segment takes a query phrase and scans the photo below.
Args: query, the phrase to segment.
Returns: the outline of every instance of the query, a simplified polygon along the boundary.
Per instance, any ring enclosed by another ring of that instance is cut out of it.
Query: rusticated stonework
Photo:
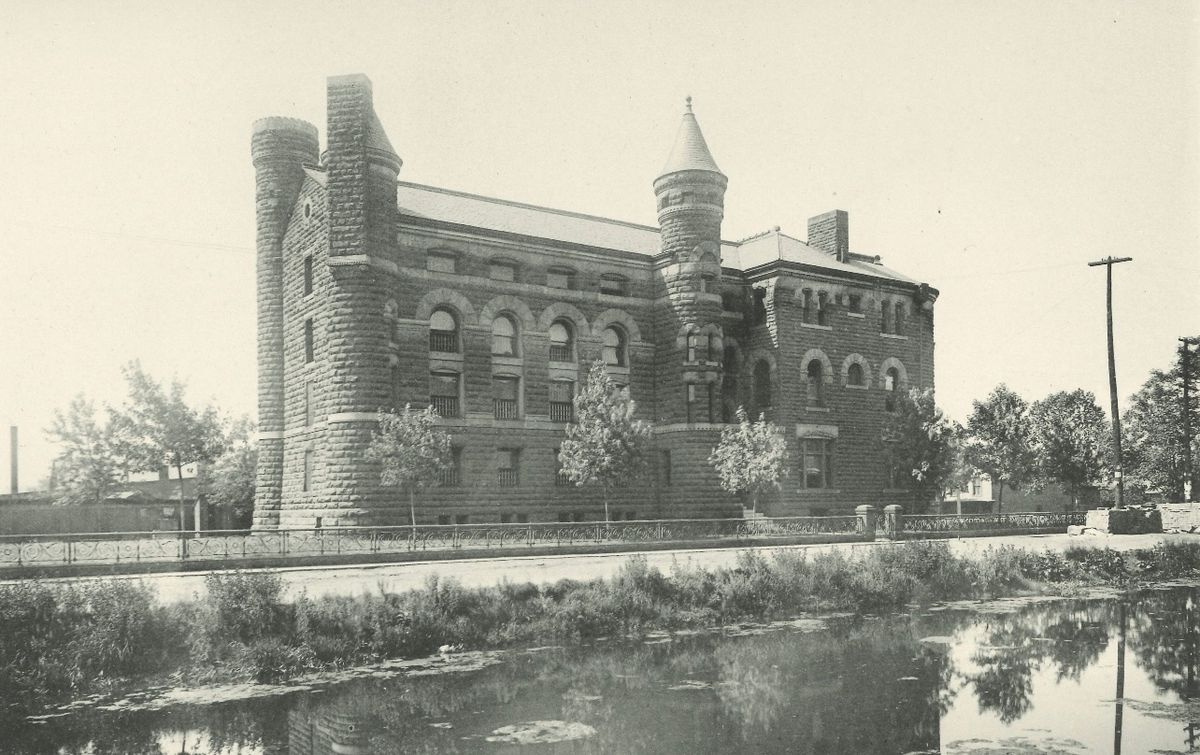
[[[933,385],[933,303],[938,293],[849,250],[848,219],[841,211],[814,218],[808,243],[774,231],[735,243],[720,238],[728,180],[715,165],[689,106],[674,151],[652,189],[659,226],[643,226],[399,182],[402,163],[375,112],[372,85],[362,75],[329,78],[327,148],[319,155],[317,129],[294,119],[268,118],[255,123],[252,142],[257,208],[260,455],[255,523],[260,528],[408,523],[407,499],[383,486],[364,453],[378,408],[437,405],[454,442],[457,467],[442,486],[422,494],[417,515],[425,523],[592,520],[603,516],[600,494],[559,484],[556,456],[570,412],[570,397],[595,357],[607,358],[616,381],[628,386],[642,416],[656,424],[651,473],[617,490],[611,509],[620,518],[740,516],[740,500],[721,492],[707,458],[737,406],[764,413],[787,431],[791,455],[788,477],[775,495],[760,503],[771,514],[849,513],[859,504],[885,505],[901,498],[891,490],[881,432],[890,390]]]

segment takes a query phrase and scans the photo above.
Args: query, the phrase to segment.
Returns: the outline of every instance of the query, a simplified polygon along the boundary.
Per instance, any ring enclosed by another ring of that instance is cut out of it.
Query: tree
[[[1032,439],[1037,459],[1036,486],[1042,487],[1051,482],[1060,483],[1072,500],[1072,507],[1076,509],[1080,497],[1085,489],[1102,484],[1108,478],[1110,459],[1110,427],[1103,410],[1098,406],[1092,393],[1081,389],[1069,392],[1057,392],[1033,404],[1030,413]]]
[[[410,521],[415,528],[415,492],[417,488],[431,487],[440,484],[440,474],[451,465],[451,439],[438,425],[439,416],[431,405],[419,411],[406,404],[402,412],[380,410],[377,423],[367,450],[367,458],[381,464],[381,484],[387,486],[400,486],[407,489],[410,507]]]
[[[211,462],[222,453],[224,444],[221,420],[215,408],[194,409],[185,400],[186,385],[174,379],[168,388],[162,385],[143,370],[139,362],[135,361],[124,366],[123,371],[129,390],[129,399],[126,408],[113,412],[113,424],[119,447],[133,469],[140,471],[157,471],[165,465],[176,470],[179,483],[179,507],[180,529],[185,529],[183,466],[191,464]],[[197,495],[195,506],[195,528],[198,533],[201,527],[200,501]]]
[[[1177,367],[1166,372],[1154,370],[1143,386],[1130,399],[1128,407],[1123,416],[1124,464],[1127,471],[1127,484],[1164,491],[1172,500],[1182,501],[1187,474],[1185,450],[1181,370]],[[1194,365],[1190,372],[1189,400],[1193,433],[1200,427],[1200,398],[1196,379],[1198,370]],[[1192,459],[1200,458],[1200,445],[1192,437]]]
[[[975,401],[965,430],[964,457],[969,465],[990,477],[997,490],[997,512],[1002,511],[1003,489],[1005,483],[1018,490],[1034,472],[1035,461],[1030,440],[1029,407],[1023,398],[1001,382],[983,402]]]
[[[54,480],[61,490],[54,501],[61,504],[100,503],[118,482],[123,468],[113,435],[111,420],[98,421],[94,405],[81,394],[72,400],[66,412],[56,411],[52,424],[46,431],[51,439],[61,445],[62,450],[54,463]]]
[[[784,466],[787,450],[786,441],[782,428],[765,420],[761,413],[756,423],[750,421],[744,407],[739,406],[736,413],[738,424],[723,428],[719,445],[710,453],[709,462],[717,470],[722,488],[728,492],[749,497],[752,510],[756,511],[758,498],[764,492],[778,487],[780,480],[786,473]]]
[[[254,424],[245,417],[233,423],[226,436],[224,452],[215,460],[210,469],[203,470],[198,483],[199,492],[215,507],[226,512],[238,528],[248,527],[251,522],[254,502],[258,449],[252,435]]]
[[[652,433],[651,423],[634,419],[635,407],[627,388],[617,389],[609,376],[603,361],[598,360],[591,365],[587,383],[574,399],[575,421],[566,427],[566,439],[562,445],[559,456],[562,473],[577,486],[599,486],[602,490],[605,520],[609,522],[609,497],[611,488],[619,482],[637,478],[645,469],[647,451]]]
[[[906,490],[910,497],[911,513],[923,513],[955,475],[961,427],[945,417],[935,403],[931,390],[914,389],[897,400],[894,411],[885,419],[883,438],[890,448],[893,471],[893,484]]]

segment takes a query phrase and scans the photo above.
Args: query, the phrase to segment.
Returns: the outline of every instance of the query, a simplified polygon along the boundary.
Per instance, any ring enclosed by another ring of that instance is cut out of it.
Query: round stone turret
[[[305,176],[304,165],[317,163],[319,152],[317,127],[302,120],[280,117],[270,117],[255,121],[252,132],[251,151],[255,171],[257,279],[258,367],[258,422],[260,441],[256,485],[255,526],[274,526],[277,522],[282,490],[284,411],[284,358],[283,239]]]
[[[689,97],[675,143],[661,174],[654,181],[661,237],[661,251],[669,256],[662,270],[668,294],[683,321],[700,322],[708,318],[695,311],[694,294],[704,291],[720,277],[720,243],[724,196],[728,181],[712,157],[694,114]]]

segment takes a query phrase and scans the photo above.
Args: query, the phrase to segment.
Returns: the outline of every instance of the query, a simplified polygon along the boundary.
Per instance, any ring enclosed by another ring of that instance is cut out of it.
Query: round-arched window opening
[[[569,324],[561,320],[557,320],[551,324],[549,331],[550,353],[550,360],[564,362],[574,360],[572,331]]]
[[[823,369],[822,364],[818,359],[814,359],[807,365],[806,397],[809,405],[814,406],[823,406]]]
[[[857,363],[852,363],[849,367],[847,373],[847,384],[853,386],[862,386],[864,383],[864,373],[861,365]]]
[[[492,323],[492,354],[502,356],[516,356],[516,327],[512,320],[506,315],[502,315],[495,318]]]
[[[603,333],[603,356],[606,364],[616,366],[626,366],[627,362],[626,353],[626,339],[624,333],[614,326],[608,326]]]
[[[458,353],[458,328],[457,321],[451,313],[443,309],[437,309],[430,316],[430,351],[453,353]]]
[[[305,202],[303,209],[305,219],[311,218],[312,212],[312,206],[311,202]]]

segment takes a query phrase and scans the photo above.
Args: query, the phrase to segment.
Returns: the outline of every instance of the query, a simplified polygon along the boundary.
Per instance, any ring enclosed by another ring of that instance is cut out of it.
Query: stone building
[[[880,427],[897,390],[933,384],[933,305],[938,292],[850,249],[847,214],[837,210],[809,219],[806,241],[774,229],[735,243],[720,238],[727,180],[712,157],[689,103],[668,161],[646,197],[657,204],[658,228],[399,181],[402,162],[374,111],[370,80],[355,74],[328,79],[327,149],[319,151],[317,128],[303,121],[271,116],[253,124],[252,153],[256,173],[260,455],[256,527],[406,523],[404,495],[378,485],[378,470],[364,456],[379,408],[433,403],[454,440],[454,467],[440,487],[422,495],[418,521],[450,523],[589,520],[602,517],[599,494],[564,485],[556,460],[573,397],[592,359],[602,358],[656,428],[651,476],[622,488],[613,509],[620,518],[739,516],[740,502],[720,491],[707,457],[739,404],[787,429],[790,475],[764,508],[772,515],[839,513],[862,503],[896,502]]]

